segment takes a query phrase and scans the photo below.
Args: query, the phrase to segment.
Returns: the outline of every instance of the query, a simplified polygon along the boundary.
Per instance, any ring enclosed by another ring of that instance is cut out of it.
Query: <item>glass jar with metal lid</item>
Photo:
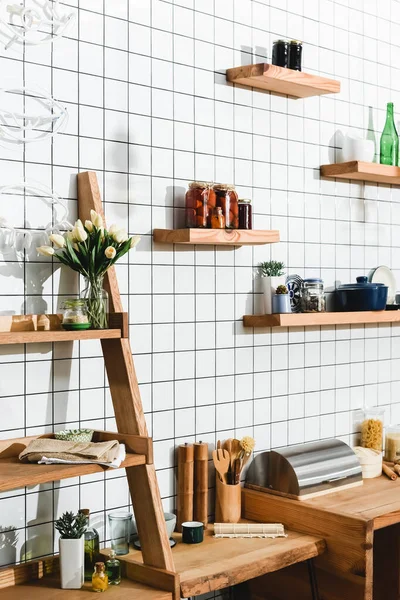
[[[287,40],[282,39],[278,39],[273,42],[272,57],[272,64],[281,67],[288,68],[289,64],[289,44]]]
[[[302,42],[297,40],[291,40],[289,46],[289,60],[288,64],[290,69],[300,71],[302,70]]]
[[[205,182],[191,182],[185,196],[185,217],[186,227],[191,228],[202,228],[211,227],[211,215],[216,205],[216,196],[212,184]]]
[[[324,288],[323,280],[319,278],[309,278],[303,280],[301,291],[301,310],[306,313],[319,312],[325,312],[326,306]]]
[[[252,207],[250,199],[239,199],[238,201],[239,229],[252,230]]]
[[[238,212],[238,196],[234,185],[215,184],[214,189],[216,196],[216,206],[222,208],[222,212],[225,218],[225,227],[228,229],[237,229],[239,225]]]

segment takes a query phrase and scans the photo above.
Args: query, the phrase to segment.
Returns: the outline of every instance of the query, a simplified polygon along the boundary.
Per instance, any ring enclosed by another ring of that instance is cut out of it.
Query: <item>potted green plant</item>
[[[272,299],[278,286],[285,283],[284,272],[285,266],[283,262],[271,260],[273,261],[262,262],[258,265],[259,275],[260,273],[264,302],[264,310],[265,314],[272,314]]]
[[[272,296],[272,314],[281,313],[290,313],[291,311],[290,297],[288,293],[288,288],[284,285],[279,285],[276,289],[274,296]]]
[[[75,514],[72,512],[65,512],[60,518],[55,521],[55,528],[60,534],[59,545],[61,584],[61,589],[80,589],[84,583],[84,534],[88,526],[88,519],[87,515],[80,513]]]
[[[53,234],[48,237],[54,246],[42,246],[37,248],[37,252],[42,255],[56,258],[65,265],[84,276],[85,280],[85,288],[81,295],[87,302],[87,311],[89,320],[93,329],[102,329],[108,327],[108,294],[103,288],[103,282],[106,271],[131,249],[136,247],[140,240],[140,236],[134,236],[130,238],[125,230],[113,225],[108,230],[104,228],[104,224],[101,216],[91,209],[90,214],[91,219],[83,224],[81,220],[77,220],[73,228],[64,235],[58,234]]]

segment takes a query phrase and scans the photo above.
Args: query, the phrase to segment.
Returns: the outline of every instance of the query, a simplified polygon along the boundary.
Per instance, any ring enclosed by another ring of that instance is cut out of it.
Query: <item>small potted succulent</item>
[[[289,296],[287,287],[284,285],[279,285],[276,289],[275,294],[272,298],[272,314],[279,313],[290,313],[291,311],[290,296]]]
[[[80,589],[84,583],[84,534],[88,526],[88,518],[85,514],[79,513],[75,515],[73,512],[65,512],[60,518],[55,521],[55,527],[60,534],[59,545],[61,584],[61,589]]]
[[[279,261],[269,261],[258,264],[258,268],[261,278],[264,300],[264,308],[265,314],[270,314],[273,312],[272,307],[272,298],[275,294],[276,288],[280,285],[285,283],[284,271],[285,267],[284,263]]]

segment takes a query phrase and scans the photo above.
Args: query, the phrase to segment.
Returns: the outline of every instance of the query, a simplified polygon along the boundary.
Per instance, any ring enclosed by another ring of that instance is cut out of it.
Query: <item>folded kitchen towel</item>
[[[73,464],[96,464],[112,468],[119,468],[126,457],[126,450],[124,444],[120,443],[119,446],[119,452],[115,459],[110,463],[101,462],[86,460],[81,460],[73,461]],[[43,456],[41,460],[37,464],[71,464],[71,460],[65,460],[61,458],[51,458]]]
[[[58,459],[67,462],[75,463],[84,461],[86,463],[103,463],[110,464],[116,459],[119,453],[119,442],[115,440],[95,443],[96,442],[78,442],[57,440],[50,438],[39,438],[31,441],[25,449],[20,453],[19,458],[22,461],[34,463],[38,463],[45,457],[48,459]]]

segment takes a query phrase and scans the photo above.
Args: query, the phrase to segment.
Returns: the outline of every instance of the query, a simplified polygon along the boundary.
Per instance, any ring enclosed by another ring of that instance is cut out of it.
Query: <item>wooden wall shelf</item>
[[[53,438],[53,434],[46,435],[12,439],[0,441],[0,492],[19,488],[30,485],[36,485],[73,477],[102,472],[109,469],[101,465],[89,464],[65,464],[43,465],[24,463],[19,460],[18,456],[30,441],[38,437]],[[152,463],[153,459],[151,439],[144,436],[127,435],[111,432],[104,432],[96,431],[92,441],[104,441],[112,439],[116,439],[126,444],[126,458],[119,468],[133,467]]]
[[[225,246],[260,245],[279,242],[281,237],[278,230],[243,230],[209,229],[191,229],[187,228],[185,229],[155,229],[153,232],[153,240],[158,243],[189,244],[223,245]]]
[[[17,344],[73,341],[99,339],[118,339],[128,337],[128,317],[127,313],[113,313],[109,315],[109,322],[110,328],[99,330],[67,331],[61,328],[62,315],[53,314],[0,316],[0,345],[5,344]]]
[[[326,78],[273,65],[266,63],[260,63],[249,65],[228,69],[226,73],[226,78],[230,82],[283,94],[296,98],[302,98],[340,92],[340,82]]]
[[[245,327],[294,327],[315,326],[332,325],[355,324],[382,323],[400,323],[400,310],[395,311],[371,311],[349,312],[300,313],[277,314],[267,315],[244,315],[243,322]]]
[[[325,177],[357,180],[396,185],[400,184],[400,167],[384,165],[373,163],[357,161],[323,165],[320,168],[321,175]]]

